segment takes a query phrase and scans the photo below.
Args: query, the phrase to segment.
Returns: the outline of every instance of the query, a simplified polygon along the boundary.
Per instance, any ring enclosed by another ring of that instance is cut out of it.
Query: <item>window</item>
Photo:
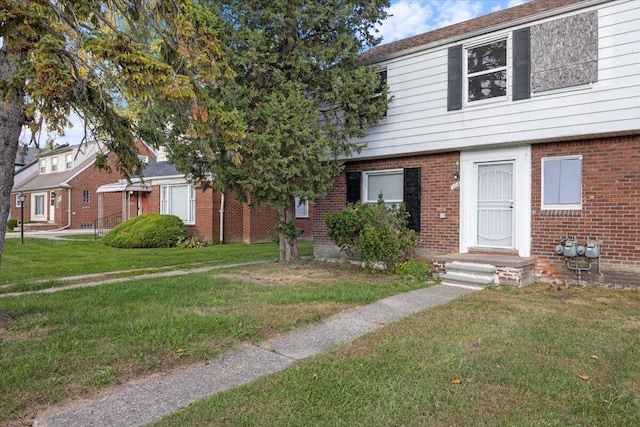
[[[86,203],[90,203],[90,191],[88,190],[83,190],[83,202]]]
[[[176,215],[186,223],[189,224],[195,224],[195,189],[192,185],[188,185],[174,185],[162,186],[161,193],[161,214],[169,214]]]
[[[66,168],[67,170],[72,169],[73,165],[73,158],[72,154],[66,154],[65,159]]]
[[[504,39],[480,45],[466,48],[466,69],[467,101],[471,102],[491,98],[507,96],[507,40]]]
[[[309,218],[309,205],[308,201],[301,201],[299,197],[295,197],[296,210],[295,212],[296,218]]]
[[[567,156],[563,157],[542,158],[542,209],[545,210],[553,209],[578,210],[582,208],[582,156]]]
[[[45,202],[46,194],[33,194],[32,197],[31,219],[36,220],[46,220],[46,211]]]
[[[363,181],[363,202],[368,203],[376,203],[380,194],[386,203],[399,203],[403,202],[404,184],[404,169],[394,169],[389,170],[364,172]]]
[[[53,157],[52,159],[51,157],[51,170],[52,172],[56,172],[58,169],[58,159],[57,157]]]
[[[47,160],[43,159],[41,160],[40,161],[40,173],[42,174],[46,173],[46,161]]]

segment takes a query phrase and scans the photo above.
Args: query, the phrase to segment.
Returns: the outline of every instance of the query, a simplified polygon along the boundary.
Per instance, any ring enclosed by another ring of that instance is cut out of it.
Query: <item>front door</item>
[[[514,249],[514,217],[513,213],[514,203],[514,161],[509,161],[499,162],[476,163],[476,228],[475,245],[479,247],[502,248]]]

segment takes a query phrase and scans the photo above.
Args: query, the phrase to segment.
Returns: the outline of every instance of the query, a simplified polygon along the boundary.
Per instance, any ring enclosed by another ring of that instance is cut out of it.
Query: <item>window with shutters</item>
[[[507,39],[505,38],[478,45],[470,46],[465,49],[466,55],[465,65],[467,102],[473,102],[492,98],[507,97],[507,80],[508,76],[507,57]]]
[[[389,204],[397,204],[403,202],[404,185],[403,183],[404,169],[393,169],[391,170],[372,171],[364,172],[363,178],[363,202],[368,203],[376,203],[380,194],[385,202]]]

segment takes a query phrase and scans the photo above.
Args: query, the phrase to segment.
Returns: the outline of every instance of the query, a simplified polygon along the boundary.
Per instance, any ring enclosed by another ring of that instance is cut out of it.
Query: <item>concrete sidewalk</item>
[[[299,361],[324,352],[334,345],[348,343],[393,321],[446,302],[478,289],[443,285],[437,285],[385,298],[372,304],[355,308],[342,313],[320,324],[296,331],[282,337],[253,345],[247,344],[228,353],[220,359],[195,365],[166,374],[124,386],[118,391],[110,395],[37,418],[33,427],[141,426],[154,422],[199,400],[288,368]]]

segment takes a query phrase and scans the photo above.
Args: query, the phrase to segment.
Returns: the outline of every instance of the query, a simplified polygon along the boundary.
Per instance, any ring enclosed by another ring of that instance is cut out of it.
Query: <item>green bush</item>
[[[328,235],[339,248],[346,253],[352,256],[356,250],[367,268],[381,267],[393,271],[396,266],[412,258],[417,242],[417,238],[414,231],[407,228],[407,222],[408,214],[403,205],[398,206],[388,206],[380,197],[377,204],[350,204],[341,212],[327,215],[325,219]]]
[[[157,248],[174,247],[187,239],[188,235],[186,228],[183,222],[179,217],[172,215],[150,214],[144,214],[130,219],[118,225],[108,232],[102,240],[108,246],[120,248]]]
[[[17,227],[19,222],[18,219],[12,218],[7,220],[6,229],[10,231]]]
[[[403,277],[412,279],[416,281],[421,282],[426,281],[430,273],[430,265],[426,262],[421,260],[415,259],[410,259],[406,261],[395,266],[395,273]]]

